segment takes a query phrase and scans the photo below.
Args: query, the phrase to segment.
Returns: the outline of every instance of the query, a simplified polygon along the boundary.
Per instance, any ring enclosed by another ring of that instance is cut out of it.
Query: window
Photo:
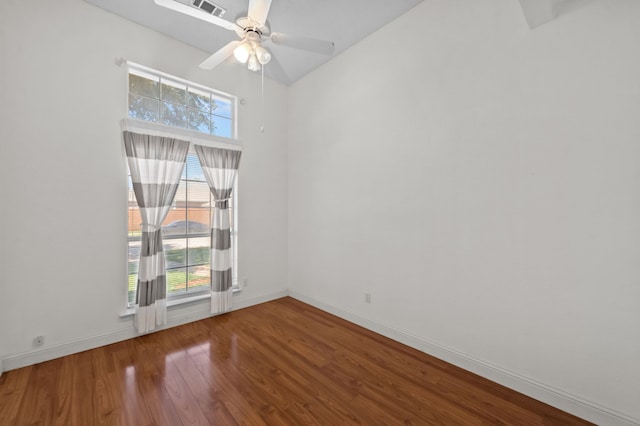
[[[128,115],[132,118],[160,123],[166,125],[231,138],[235,136],[234,123],[235,98],[209,88],[142,67],[129,67]]]
[[[210,228],[214,202],[195,151],[188,152],[186,163],[172,207],[162,225],[163,241],[167,272],[167,300],[176,299],[210,292]],[[129,68],[129,117],[184,128],[228,138],[235,137],[234,113],[235,109],[235,98],[189,82],[144,68],[136,68]],[[141,217],[129,175],[128,186],[128,275],[127,290],[129,307],[134,305],[138,274],[138,265],[141,243]],[[233,263],[233,285],[237,289],[237,177],[230,208]]]

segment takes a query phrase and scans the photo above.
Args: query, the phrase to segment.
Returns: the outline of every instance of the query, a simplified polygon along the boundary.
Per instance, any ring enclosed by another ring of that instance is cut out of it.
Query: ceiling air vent
[[[192,4],[197,8],[202,10],[217,17],[221,17],[225,14],[226,10],[219,6],[213,3],[206,0],[193,0]]]

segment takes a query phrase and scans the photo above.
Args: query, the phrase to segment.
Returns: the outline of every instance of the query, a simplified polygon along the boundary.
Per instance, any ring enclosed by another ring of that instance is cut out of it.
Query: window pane
[[[141,245],[140,241],[129,241],[128,246],[128,302],[131,303],[135,302],[135,294],[137,286],[138,273],[139,263],[140,249]]]
[[[140,238],[141,234],[141,229],[142,221],[139,208],[136,200],[130,175],[128,175],[128,238]]]
[[[128,285],[127,300],[129,304],[131,304],[135,303],[135,297],[137,286],[137,280],[138,276],[137,273],[135,274],[129,274],[128,277]]]
[[[195,208],[189,209],[188,214],[189,221],[195,224],[199,224],[196,226],[192,226],[191,234],[204,233],[210,234],[210,222],[212,210],[207,207],[205,208]],[[202,230],[202,232],[199,231]]]
[[[231,137],[232,133],[232,121],[229,119],[216,116],[212,116],[213,124],[213,134],[225,137]]]
[[[163,101],[174,103],[174,104],[185,105],[186,99],[186,86],[178,84],[170,81],[164,80],[161,86],[161,96]]]
[[[180,181],[172,206],[167,215],[163,223],[163,230],[165,230],[165,235],[167,235],[165,227],[176,221],[182,221],[186,220],[187,198],[187,190],[185,181]],[[173,236],[178,232],[172,232]]]
[[[195,153],[191,153],[187,155],[186,164],[183,173],[183,179],[195,180],[203,182],[205,181],[205,177],[203,172],[198,158]]]
[[[188,287],[190,292],[206,291],[210,289],[210,269],[208,263],[207,265],[195,266],[188,268]]]
[[[129,77],[129,92],[151,98],[159,99],[159,78],[150,75],[146,76],[137,75],[130,72]]]
[[[194,130],[204,133],[211,133],[210,115],[208,113],[188,108],[188,128]]]
[[[188,266],[201,265],[207,265],[207,269],[210,262],[210,237],[197,237],[193,238],[190,238],[188,242],[189,246],[188,251]]]
[[[167,102],[162,102],[162,118],[161,122],[164,124],[175,127],[185,128],[186,112],[186,107]]]
[[[173,239],[165,239],[163,246],[165,254],[166,264],[167,269],[182,267],[186,266],[187,262],[187,240],[184,238],[175,238]]]
[[[128,274],[137,274],[138,272],[139,261],[141,242],[139,241],[129,241],[128,248]]]
[[[191,219],[186,221],[181,221],[181,230],[186,232],[186,236],[208,234],[210,231],[207,221],[206,217],[201,217],[202,221],[199,221]],[[191,210],[189,210],[189,215],[191,218]]]
[[[218,98],[214,98],[214,110],[212,111],[215,115],[230,118],[232,117],[232,108],[231,103],[227,100],[222,99]]]
[[[171,239],[177,237],[181,237],[185,236],[186,232],[186,218],[187,210],[182,208],[172,208],[169,212],[166,219],[162,226],[163,238],[167,239]]]
[[[135,118],[143,120],[157,122],[159,119],[159,101],[157,100],[133,94],[129,94],[129,117]]]
[[[193,130],[207,134],[213,134],[229,138],[233,137],[233,122],[235,110],[235,98],[229,97],[212,89],[200,87],[193,83],[195,87],[190,87],[192,83],[173,76],[161,76],[152,70],[132,66],[129,70],[129,117],[147,121],[158,122],[171,126]],[[214,123],[211,114],[229,120]]]
[[[188,97],[188,107],[190,108],[199,110],[210,114],[212,107],[212,103],[210,94],[204,91],[196,90],[198,89],[189,88]]]
[[[176,238],[186,237],[187,231],[187,212],[188,198],[186,182],[182,179],[180,182],[171,208],[167,214],[162,226],[163,236],[165,244],[174,242]]]
[[[193,208],[197,208],[208,207],[210,204],[210,196],[211,192],[206,182],[202,181],[188,181],[189,195],[189,207]]]
[[[181,268],[179,269],[171,270],[167,270],[167,295],[174,295],[186,292],[187,279],[186,278],[186,269]]]
[[[235,231],[234,220],[235,215],[234,214],[232,203],[230,203],[229,212],[230,217],[229,218],[230,222],[230,226],[231,232],[233,232]]]

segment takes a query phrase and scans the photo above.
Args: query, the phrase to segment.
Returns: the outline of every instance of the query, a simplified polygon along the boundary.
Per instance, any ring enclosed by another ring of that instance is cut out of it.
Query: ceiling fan
[[[232,41],[210,56],[198,66],[203,69],[211,70],[220,64],[232,55],[243,64],[248,62],[248,68],[253,71],[259,71],[262,65],[268,64],[272,60],[271,53],[262,44],[270,42],[274,44],[290,47],[327,55],[332,55],[335,46],[333,42],[315,39],[303,36],[295,36],[271,31],[266,22],[272,0],[249,0],[247,16],[238,19],[233,23],[213,14],[206,13],[196,8],[174,0],[154,0],[157,5],[200,19],[236,33],[239,39]]]

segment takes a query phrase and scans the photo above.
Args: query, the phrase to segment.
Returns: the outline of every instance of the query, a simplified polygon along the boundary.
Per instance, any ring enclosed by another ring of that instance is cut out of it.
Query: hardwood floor
[[[589,423],[544,404],[290,298],[284,298],[227,314],[5,373],[0,377],[0,425],[180,425],[203,424],[231,425],[240,424],[256,425],[429,424],[459,425],[496,424],[519,425],[576,425]]]

